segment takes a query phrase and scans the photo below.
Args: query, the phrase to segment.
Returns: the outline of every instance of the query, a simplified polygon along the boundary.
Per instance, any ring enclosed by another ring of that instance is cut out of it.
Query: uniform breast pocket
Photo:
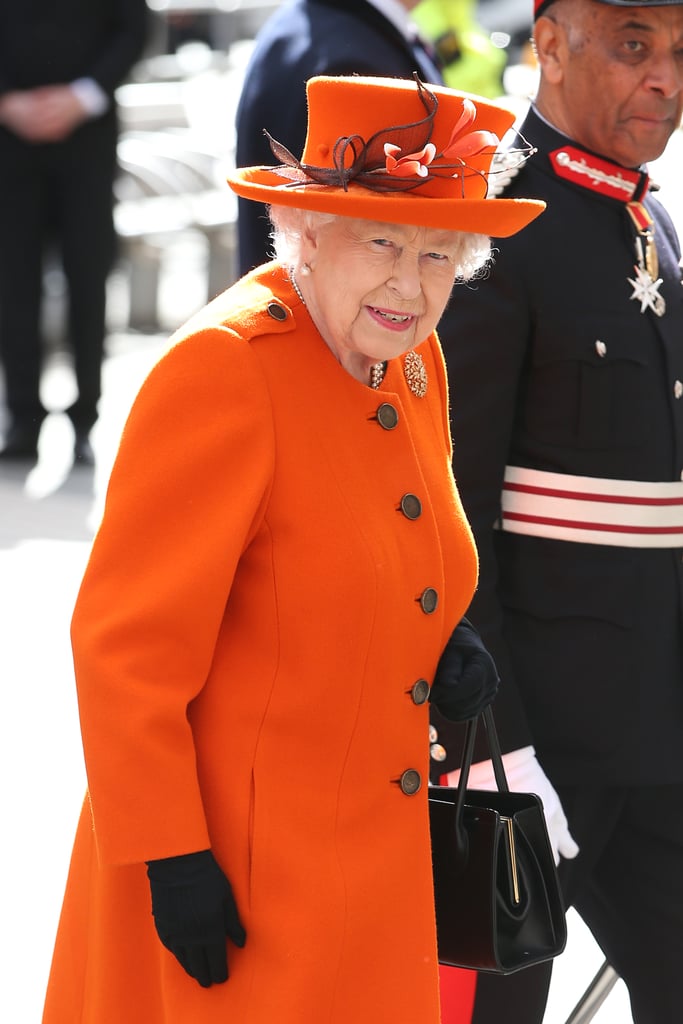
[[[556,318],[551,325],[540,324],[534,339],[529,372],[522,404],[523,428],[529,436],[544,443],[566,446],[576,449],[624,448],[644,440],[643,435],[648,429],[644,398],[649,393],[648,376],[653,372],[647,349],[654,342],[647,327],[635,331],[632,317],[574,318],[560,325]]]

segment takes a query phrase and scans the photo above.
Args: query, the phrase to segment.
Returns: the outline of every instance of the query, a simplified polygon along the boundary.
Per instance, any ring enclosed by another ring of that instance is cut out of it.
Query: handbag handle
[[[501,750],[492,708],[489,704],[484,710],[482,714],[487,733],[489,747],[497,786],[500,792],[509,792],[509,788],[504,769]]]
[[[491,706],[489,705],[483,710],[479,716],[467,721],[465,740],[460,772],[458,788],[464,791],[467,787],[470,769],[472,764],[478,721],[482,718],[487,732],[488,742],[497,788],[502,792],[508,792],[509,788],[505,774],[500,746]]]
[[[468,853],[468,838],[463,823],[464,806],[470,769],[472,764],[479,717],[483,719],[487,734],[489,749],[497,787],[500,792],[510,792],[505,774],[500,746],[491,706],[489,705],[482,711],[480,716],[467,721],[467,725],[455,806],[455,820],[456,848],[460,857],[466,860]]]

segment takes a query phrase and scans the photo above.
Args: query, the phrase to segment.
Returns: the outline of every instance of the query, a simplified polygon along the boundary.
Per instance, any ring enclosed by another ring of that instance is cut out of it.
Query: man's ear
[[[559,84],[563,77],[564,63],[567,57],[568,49],[566,34],[563,26],[550,18],[542,15],[537,20],[534,26],[533,40],[536,56],[544,78],[549,84]]]

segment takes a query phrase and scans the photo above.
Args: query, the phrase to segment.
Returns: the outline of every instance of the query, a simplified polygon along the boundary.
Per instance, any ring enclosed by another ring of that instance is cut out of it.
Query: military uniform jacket
[[[653,195],[643,201],[654,219],[666,314],[660,318],[631,298],[635,261],[635,229],[623,203],[556,176],[548,154],[569,143],[531,111],[520,131],[538,150],[506,189],[506,195],[542,198],[549,204],[541,217],[514,238],[495,240],[495,262],[487,280],[456,289],[439,329],[449,372],[456,481],[478,545],[481,580],[470,613],[497,660],[503,682],[495,706],[504,745],[509,751],[532,742],[544,767],[556,782],[617,784],[683,782],[682,550],[610,546],[520,535],[498,530],[505,465],[579,476],[636,481],[681,481],[683,472],[683,298],[678,242],[669,217]],[[449,752],[448,770],[457,767],[459,736],[439,722],[440,739]]]
[[[452,480],[444,361],[435,335],[420,346],[430,383],[424,398],[410,392],[400,360],[391,361],[379,392],[358,382],[332,356],[280,268],[271,264],[223,294],[192,322],[147,379],[131,412],[110,482],[105,511],[74,612],[72,636],[90,798],[79,826],[50,979],[44,1024],[226,1024],[350,1024],[438,1022],[438,981],[427,808],[428,688],[444,645],[472,597],[477,556]],[[230,980],[206,991],[185,973],[154,933],[144,861],[210,847],[232,883],[248,937],[244,950],[229,947]]]

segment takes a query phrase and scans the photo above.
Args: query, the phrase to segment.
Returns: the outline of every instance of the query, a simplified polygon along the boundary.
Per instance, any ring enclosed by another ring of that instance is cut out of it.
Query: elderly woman
[[[434,330],[457,277],[470,275],[487,257],[487,235],[512,233],[538,214],[543,203],[485,199],[487,173],[496,142],[512,119],[504,110],[414,81],[320,78],[309,82],[309,133],[301,162],[273,141],[280,167],[237,170],[229,182],[239,194],[271,204],[279,259],[252,272],[191,320],[147,379],[131,412],[112,474],[105,511],[75,609],[72,634],[89,792],[76,839],[47,995],[44,1024],[214,1024],[438,1024],[438,976],[427,809],[429,698],[452,719],[470,718],[494,697],[496,670],[471,627],[461,619],[476,584],[476,554],[451,475],[445,371]]]

